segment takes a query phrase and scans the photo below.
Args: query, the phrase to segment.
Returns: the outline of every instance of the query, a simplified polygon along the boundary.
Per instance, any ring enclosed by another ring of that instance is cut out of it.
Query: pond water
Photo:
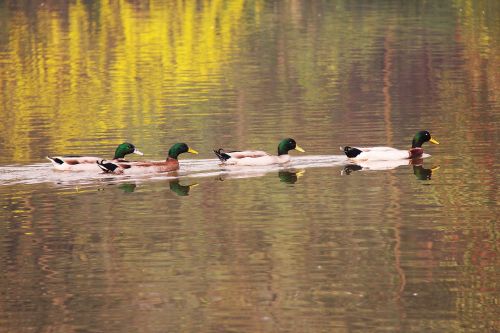
[[[498,143],[500,104],[500,2],[463,0],[417,2],[385,1],[122,1],[6,1],[0,2],[0,248],[0,332],[495,332],[499,331],[498,249]],[[181,156],[181,169],[178,173],[126,176],[53,171],[45,156],[70,153],[110,157],[118,143],[133,142],[146,156],[130,158],[161,160],[174,142],[186,142],[201,154]],[[441,145],[423,145],[430,156],[413,165],[404,160],[394,164],[350,164],[338,147],[345,145],[408,147],[415,132],[428,129]],[[280,139],[292,136],[306,152],[293,152],[291,164],[283,167],[231,169],[220,168],[213,148],[275,150]]]

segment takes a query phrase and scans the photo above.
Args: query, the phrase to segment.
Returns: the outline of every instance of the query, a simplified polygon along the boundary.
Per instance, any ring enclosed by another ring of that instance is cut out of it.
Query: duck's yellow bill
[[[305,170],[301,170],[296,172],[296,176],[299,177],[303,176],[305,172]]]
[[[305,152],[305,150],[300,147],[297,145],[296,144],[295,150],[296,150],[300,152]]]
[[[191,148],[188,148],[188,152],[193,154],[197,154],[199,153],[195,150]]]
[[[433,138],[431,137],[429,141],[434,144],[439,144],[439,142]]]

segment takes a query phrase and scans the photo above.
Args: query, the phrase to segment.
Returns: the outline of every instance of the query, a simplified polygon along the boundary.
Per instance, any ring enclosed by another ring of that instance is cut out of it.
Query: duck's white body
[[[101,171],[97,163],[102,161],[103,159],[98,157],[88,156],[57,156],[51,157],[47,156],[46,158],[52,162],[54,169],[62,171]]]
[[[354,147],[362,151],[360,154],[353,158],[349,158],[352,160],[359,161],[392,161],[408,159],[412,158],[412,150],[401,150],[390,147]],[[427,157],[431,155],[429,155],[422,152],[420,157]]]
[[[250,166],[261,166],[277,164],[283,164],[288,163],[291,159],[290,155],[286,154],[280,155],[279,156],[271,155],[263,151],[254,151],[248,150],[246,151],[240,151],[236,152],[226,153],[225,154],[230,156],[230,158],[222,162],[222,164],[227,165]]]

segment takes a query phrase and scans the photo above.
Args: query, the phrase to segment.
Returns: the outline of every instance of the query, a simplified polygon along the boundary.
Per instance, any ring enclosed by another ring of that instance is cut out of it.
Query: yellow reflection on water
[[[27,9],[13,1],[0,5],[0,139],[3,145],[2,162],[22,163],[41,160],[47,153],[83,153],[108,154],[118,142],[138,140],[152,150],[166,149],[157,132],[170,132],[169,141],[188,133],[198,133],[199,138],[212,144],[215,138],[226,135],[212,126],[225,116],[236,145],[252,144],[258,130],[265,128],[270,133],[298,134],[320,143],[317,153],[332,153],[323,148],[327,143],[344,144],[348,137],[345,133],[337,135],[332,127],[363,131],[365,142],[385,138],[386,144],[394,143],[416,127],[436,120],[423,112],[410,123],[397,105],[399,72],[424,71],[409,62],[400,67],[391,64],[406,56],[401,44],[408,38],[398,30],[386,29],[400,22],[393,12],[381,9],[364,12],[361,20],[350,5],[341,1],[332,4],[294,1],[275,3],[260,1],[127,1],[66,1],[35,2]],[[479,3],[469,0],[454,0],[447,21],[429,15],[435,5],[425,2],[418,7],[427,19],[424,23],[439,34],[426,36],[434,46],[441,45],[443,35],[453,39],[446,52],[457,57],[461,72],[452,66],[440,66],[439,54],[418,40],[413,41],[424,52],[430,81],[436,82],[438,100],[443,100],[441,122],[450,124],[448,138],[459,141],[463,131],[475,126],[480,134],[485,123],[473,112],[455,112],[481,100],[484,82],[489,105],[498,105],[498,75],[493,75],[500,61],[496,37],[500,33],[494,13],[498,12],[498,4],[494,2]],[[386,61],[387,74],[382,85],[371,79],[381,74],[378,61]],[[449,98],[456,98],[460,107],[447,108]],[[384,53],[377,49],[382,39],[388,41]],[[255,103],[264,99],[267,108],[264,112]],[[384,95],[384,112],[375,104]],[[365,91],[371,99],[361,104]],[[401,4],[400,9],[416,10]],[[224,102],[213,101],[216,95]]]
[[[25,12],[19,9],[6,10],[9,21],[6,43],[0,58],[8,65],[0,67],[0,80],[3,84],[0,98],[5,120],[1,125],[2,139],[10,149],[11,159],[15,161],[29,160],[34,152],[33,139],[48,143],[59,152],[66,152],[72,147],[67,138],[100,138],[99,143],[117,144],[116,133],[134,125],[151,125],[169,115],[168,105],[203,100],[222,77],[220,73],[240,35],[242,27],[240,23],[244,10],[244,0],[230,1],[187,1],[150,1],[147,5],[131,3],[127,1],[104,1],[88,5],[83,1],[71,2],[66,9],[39,5],[35,12]],[[186,101],[171,100],[171,96],[186,96]]]

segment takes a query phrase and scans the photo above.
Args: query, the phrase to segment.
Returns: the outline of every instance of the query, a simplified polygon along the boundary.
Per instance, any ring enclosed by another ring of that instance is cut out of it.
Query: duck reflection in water
[[[353,172],[358,171],[372,171],[391,170],[404,165],[412,165],[414,174],[417,180],[431,180],[432,175],[433,171],[439,169],[439,166],[433,167],[429,169],[423,167],[423,159],[413,159],[411,160],[394,161],[374,162],[366,162],[354,164],[349,164],[345,166],[341,172],[341,175],[349,175]]]
[[[298,178],[300,178],[305,172],[305,170],[299,170],[297,171],[293,170],[283,170],[278,172],[278,176],[281,182],[283,182],[289,184],[293,184],[297,182]]]
[[[221,173],[217,178],[218,180],[223,181],[231,179],[252,178],[257,177],[261,177],[266,175],[273,171],[276,171],[276,169],[272,170],[254,170],[244,169],[235,171]],[[294,184],[305,172],[305,170],[286,169],[278,170],[278,176],[281,182],[290,184]]]
[[[186,185],[181,185],[179,179],[174,179],[170,181],[169,182],[169,189],[173,192],[179,196],[188,196],[191,188],[196,186],[198,185],[197,183]],[[135,190],[137,186],[135,183],[123,183],[118,186],[119,190],[120,189],[125,193],[133,193]]]
[[[173,180],[169,181],[169,186],[170,190],[179,196],[188,196],[191,188],[197,186],[198,184],[199,183],[195,183],[188,185],[181,185],[178,178]]]
[[[119,189],[123,190],[124,193],[130,193],[134,192],[137,186],[135,183],[123,183],[118,186]]]
[[[439,166],[433,167],[429,169],[425,168],[421,165],[413,165],[413,170],[414,174],[418,180],[431,180],[432,173],[438,169],[439,169]]]

